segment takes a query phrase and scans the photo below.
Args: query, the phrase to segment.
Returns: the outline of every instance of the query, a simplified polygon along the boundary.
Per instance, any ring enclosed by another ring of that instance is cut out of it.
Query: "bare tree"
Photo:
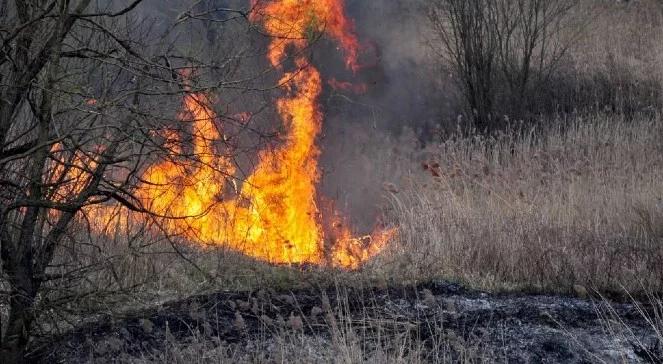
[[[469,109],[469,113],[479,129],[484,130],[490,125],[495,99],[494,90],[494,71],[496,67],[496,55],[498,47],[496,34],[492,32],[490,14],[487,10],[486,1],[440,0],[431,9],[430,18],[436,34],[443,45],[440,54],[447,62],[453,66]]]
[[[174,125],[172,119],[182,94],[196,89],[195,82],[181,77],[182,69],[199,68],[199,74],[212,74],[215,83],[205,88],[241,89],[244,81],[228,81],[225,77],[236,72],[242,56],[241,51],[219,58],[208,49],[204,52],[182,52],[169,32],[189,21],[203,21],[220,12],[229,15],[212,19],[217,23],[246,18],[244,11],[212,8],[197,12],[192,9],[181,14],[174,24],[149,23],[136,16],[141,0],[95,5],[89,0],[17,0],[13,2],[2,1],[0,30],[0,203],[0,282],[6,282],[6,291],[0,284],[0,297],[7,297],[8,318],[1,326],[0,356],[3,362],[23,362],[36,318],[53,302],[49,289],[54,281],[66,279],[90,267],[80,262],[74,265],[54,258],[65,242],[80,244],[72,227],[78,224],[85,208],[114,201],[127,209],[147,214],[151,213],[134,194],[134,187],[140,183],[140,173],[155,155],[172,154],[167,137],[159,132]],[[72,298],[62,293],[57,299],[62,302]],[[184,149],[181,157],[197,159]]]
[[[439,47],[435,47],[442,58],[453,67],[469,109],[468,113],[482,132],[491,129],[499,119],[499,114],[506,113],[515,118],[522,118],[527,108],[529,91],[544,84],[555,70],[570,44],[560,41],[558,36],[563,28],[566,17],[577,4],[578,0],[468,0],[436,0],[431,7],[430,18]]]

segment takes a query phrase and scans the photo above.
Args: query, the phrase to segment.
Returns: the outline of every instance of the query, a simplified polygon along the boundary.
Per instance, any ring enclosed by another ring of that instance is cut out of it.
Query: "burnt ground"
[[[41,339],[35,344],[32,359],[36,362],[92,362],[127,361],[165,350],[169,343],[199,341],[205,338],[218,345],[246,347],[248,342],[265,341],[285,330],[296,331],[299,335],[325,339],[331,336],[333,321],[341,320],[367,337],[366,333],[379,331],[383,337],[407,334],[426,348],[424,361],[445,362],[467,359],[468,346],[475,356],[485,361],[551,363],[630,362],[663,362],[663,349],[653,329],[636,305],[556,296],[513,294],[492,295],[465,289],[458,285],[445,282],[433,282],[413,287],[387,288],[342,288],[319,290],[236,292],[221,292],[198,296],[129,314],[122,318],[104,317],[61,336]],[[444,347],[444,357],[439,357],[441,342]]]

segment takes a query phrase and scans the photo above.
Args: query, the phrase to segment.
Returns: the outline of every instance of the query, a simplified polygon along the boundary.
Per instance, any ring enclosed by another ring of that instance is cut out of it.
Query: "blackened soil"
[[[663,349],[654,329],[635,305],[564,297],[537,295],[493,295],[465,289],[458,285],[445,282],[432,282],[414,287],[384,288],[342,288],[319,290],[236,292],[226,292],[197,296],[134,313],[122,318],[105,317],[61,336],[39,339],[33,347],[32,358],[34,362],[84,362],[94,358],[139,357],[147,353],[161,351],[170,342],[185,342],[194,338],[208,337],[226,345],[254,340],[288,330],[297,330],[306,335],[324,337],[330,335],[329,320],[342,317],[358,324],[360,330],[378,330],[365,323],[371,321],[389,322],[380,326],[382,334],[386,331],[405,332],[431,348],[444,342],[448,358],[459,358],[469,345],[482,356],[497,362],[577,363],[602,362],[663,362]],[[430,361],[441,361],[431,356]]]

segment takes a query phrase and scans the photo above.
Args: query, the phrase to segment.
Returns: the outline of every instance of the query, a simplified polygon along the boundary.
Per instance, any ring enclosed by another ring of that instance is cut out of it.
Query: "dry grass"
[[[577,119],[564,129],[553,127],[545,131],[532,130],[520,138],[508,133],[494,137],[474,137],[453,139],[401,159],[401,164],[410,159],[410,168],[389,168],[402,174],[391,179],[399,192],[392,194],[392,211],[388,212],[401,234],[388,253],[371,267],[376,273],[387,276],[423,279],[435,276],[452,277],[483,288],[571,291],[576,284],[604,291],[619,290],[620,285],[637,290],[639,286],[659,291],[663,280],[663,176],[663,152],[660,142],[663,132],[663,124],[659,118],[643,118],[627,123],[616,118],[595,116],[591,119]]]
[[[555,78],[541,95],[558,101],[569,120],[541,119],[537,128],[525,133],[505,133],[494,136],[453,137],[420,150],[410,147],[415,144],[407,134],[399,140],[373,140],[369,143],[395,145],[392,149],[371,152],[367,158],[379,166],[369,171],[388,183],[385,188],[391,195],[388,216],[401,230],[399,241],[392,245],[389,253],[370,267],[371,272],[386,279],[420,280],[432,277],[448,277],[487,289],[528,289],[540,291],[573,292],[586,287],[603,291],[623,292],[622,287],[640,293],[663,290],[663,160],[663,124],[658,113],[663,101],[660,93],[663,70],[659,64],[663,50],[659,41],[663,32],[663,9],[657,1],[605,2],[587,0],[576,11],[586,28],[579,33],[574,29],[564,33],[570,37],[580,34]]]
[[[560,73],[552,78],[562,82],[548,85],[550,90],[544,91],[562,99],[568,111],[579,110],[607,111],[630,115],[640,112],[651,112],[660,108],[663,104],[661,89],[663,78],[663,68],[659,65],[663,50],[660,40],[663,33],[663,9],[658,1],[653,0],[631,1],[600,1],[588,0],[581,2],[581,6],[576,9],[576,18],[582,19],[576,25],[582,30],[579,34],[577,29],[571,29],[566,36],[576,38],[565,62],[560,69]]]

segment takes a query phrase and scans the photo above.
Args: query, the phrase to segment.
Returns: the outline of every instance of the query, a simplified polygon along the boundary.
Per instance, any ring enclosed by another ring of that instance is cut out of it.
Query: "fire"
[[[322,77],[317,69],[310,64],[303,52],[313,37],[324,33],[339,43],[345,54],[346,66],[353,71],[358,70],[359,43],[353,31],[353,25],[345,16],[342,0],[281,0],[264,2],[254,1],[254,11],[250,21],[262,23],[266,31],[274,37],[267,56],[271,64],[279,70],[289,51],[294,54],[295,70],[284,72],[280,82],[283,86],[283,95],[275,104],[287,133],[282,144],[277,149],[261,151],[256,167],[239,188],[234,176],[236,171],[229,153],[224,153],[224,136],[208,95],[201,93],[186,93],[180,120],[190,122],[194,160],[168,160],[155,164],[146,170],[136,194],[145,207],[159,216],[162,229],[171,234],[183,236],[194,242],[225,246],[253,257],[273,263],[296,263],[331,264],[338,267],[355,268],[381,251],[394,234],[393,230],[380,231],[360,238],[354,238],[350,229],[335,212],[331,217],[324,217],[318,207],[317,185],[320,178],[318,159],[320,152],[316,142],[322,127],[323,117],[318,100],[322,91]],[[177,155],[182,148],[177,132],[164,131],[165,147]],[[102,214],[95,212],[96,219]]]
[[[268,53],[268,57],[272,65],[278,66],[286,57],[286,48],[292,46],[298,50],[302,50],[319,34],[326,34],[339,43],[346,55],[345,60],[347,67],[353,71],[359,70],[358,57],[360,45],[354,31],[354,25],[345,15],[344,0],[253,0],[253,9],[250,19],[255,22],[262,22],[268,33],[274,37]]]

